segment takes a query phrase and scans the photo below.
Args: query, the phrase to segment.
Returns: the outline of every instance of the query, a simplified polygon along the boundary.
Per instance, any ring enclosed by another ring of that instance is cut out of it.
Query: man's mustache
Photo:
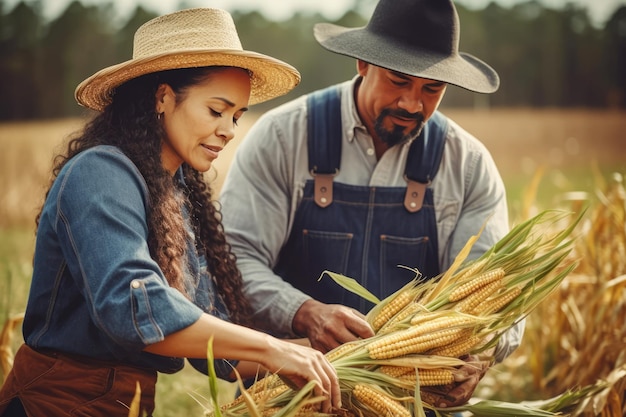
[[[405,110],[400,109],[394,110],[389,109],[385,109],[381,112],[383,117],[387,115],[407,119],[412,119],[420,124],[424,122],[424,116],[422,112],[411,113]]]

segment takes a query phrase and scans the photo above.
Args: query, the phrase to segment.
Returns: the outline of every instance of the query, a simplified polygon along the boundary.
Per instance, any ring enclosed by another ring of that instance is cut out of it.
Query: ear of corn
[[[405,337],[395,338],[397,340],[389,340],[381,339],[371,343],[367,346],[368,354],[371,359],[387,359],[417,353],[423,353],[435,348],[451,343],[456,340],[462,333],[464,329],[456,328],[450,328],[415,337],[410,335],[410,328]]]
[[[451,370],[447,369],[418,369],[419,383],[420,386],[432,386],[445,385],[454,382],[454,376]],[[415,378],[411,379],[415,381]]]
[[[461,283],[473,276],[482,272],[483,268],[485,268],[488,260],[487,257],[483,259],[475,260],[470,263],[469,267],[464,268],[457,272],[454,280]]]
[[[398,356],[414,353],[421,353],[453,342],[462,334],[463,330],[476,324],[476,318],[464,315],[443,315],[418,326],[414,326],[404,330],[391,333],[369,343],[367,348],[370,358],[375,359],[386,359]]]
[[[423,310],[425,308],[417,303],[411,302],[397,313],[397,314],[381,326],[377,332],[378,334],[382,334],[387,332],[392,331],[403,321],[408,318]]]
[[[501,281],[494,281],[481,288],[477,291],[467,296],[457,303],[455,307],[456,310],[469,314],[475,314],[475,309],[482,303],[492,294],[504,287],[503,286]]]
[[[281,394],[285,393],[286,391],[290,389],[286,384],[277,385],[270,388],[265,389],[261,388],[263,386],[257,381],[251,388],[256,386],[256,388],[253,388],[251,392],[250,389],[247,390],[251,397],[254,402],[258,404],[265,404],[269,401],[273,400]],[[226,410],[231,409],[242,404],[244,401],[244,397],[239,395],[236,399],[225,405],[221,406],[221,409]]]
[[[406,306],[413,301],[412,298],[412,294],[408,291],[404,291],[399,293],[397,297],[393,298],[389,303],[384,306],[374,320],[372,325],[374,330],[377,331],[378,330],[397,313]]]
[[[412,367],[405,366],[401,366],[383,365],[378,368],[378,371],[384,374],[394,377],[400,377],[406,374],[414,374],[416,368]]]
[[[424,334],[442,329],[445,329],[453,327],[468,327],[477,324],[477,319],[469,315],[459,314],[452,314],[448,312],[447,314],[438,314],[430,320],[424,322],[419,319],[421,319],[420,315],[415,316],[411,321],[412,328],[416,333],[418,335]]]
[[[484,315],[491,314],[499,312],[503,309],[513,301],[519,297],[522,291],[519,287],[514,287],[510,289],[497,296],[493,296],[488,299],[479,306],[474,309],[477,315]]]
[[[406,367],[383,366],[379,368],[379,372],[396,378],[414,383],[417,381],[417,377],[419,376],[419,386],[435,386],[448,384],[454,382],[454,377],[452,371],[448,369],[422,369]]]
[[[325,354],[326,358],[331,362],[333,362],[349,354],[360,347],[362,345],[357,341],[356,343],[354,342],[347,343],[340,345],[333,349],[329,351]]]
[[[454,357],[459,357],[469,353],[476,347],[480,345],[484,338],[478,335],[470,336],[468,337],[461,337],[460,340],[454,342],[448,345],[443,346],[432,350],[433,351],[428,352],[433,355],[445,356]]]
[[[495,281],[501,281],[505,275],[505,270],[502,268],[496,268],[482,273],[464,284],[461,285],[451,292],[448,299],[451,302],[457,301],[464,298],[491,283]]]
[[[354,397],[360,402],[365,405],[373,411],[379,416],[384,417],[411,417],[411,413],[398,401],[381,391],[370,387],[364,384],[357,384],[352,391]]]

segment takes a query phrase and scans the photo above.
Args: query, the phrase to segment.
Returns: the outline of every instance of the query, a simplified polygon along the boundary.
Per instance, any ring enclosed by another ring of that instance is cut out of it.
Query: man
[[[238,149],[221,194],[224,227],[244,277],[245,291],[257,312],[261,328],[284,337],[307,336],[314,348],[325,351],[353,339],[373,335],[362,314],[373,306],[320,274],[326,269],[354,278],[380,298],[384,298],[415,277],[415,268],[427,279],[446,270],[469,238],[485,226],[469,257],[477,258],[508,232],[508,213],[504,185],[490,154],[477,139],[436,110],[449,84],[480,93],[492,93],[500,86],[497,73],[478,58],[458,52],[459,22],[453,3],[448,0],[380,0],[367,27],[345,28],[329,24],[316,24],[314,37],[329,51],[356,58],[357,76],[349,81],[295,100],[266,113],[253,126]],[[462,368],[468,378],[442,398],[442,405],[458,405],[468,400],[488,365]],[[496,350],[496,360],[505,359],[519,344],[523,327],[522,323],[502,337]]]

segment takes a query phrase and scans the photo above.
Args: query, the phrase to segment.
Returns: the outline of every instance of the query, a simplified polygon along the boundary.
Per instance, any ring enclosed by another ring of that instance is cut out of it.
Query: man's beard
[[[374,127],[376,133],[380,139],[390,147],[395,146],[393,145],[404,143],[414,138],[420,134],[425,124],[423,113],[410,113],[403,110],[392,110],[386,107],[377,118]],[[406,127],[394,124],[392,130],[387,130],[384,125],[384,119],[388,116],[395,116],[407,119],[412,119],[417,122],[415,127],[407,133],[405,133]]]

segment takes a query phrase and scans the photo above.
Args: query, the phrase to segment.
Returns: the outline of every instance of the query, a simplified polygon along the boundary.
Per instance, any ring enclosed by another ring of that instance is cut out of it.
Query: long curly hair
[[[65,153],[55,156],[52,174],[54,181],[65,164],[77,154],[98,145],[110,145],[118,147],[133,161],[145,179],[149,191],[150,205],[147,215],[148,231],[148,244],[151,255],[163,272],[170,286],[188,295],[185,289],[186,257],[188,234],[184,226],[183,207],[187,208],[196,240],[196,248],[200,254],[204,254],[219,295],[225,303],[233,322],[245,324],[250,323],[250,306],[243,295],[241,274],[236,265],[236,258],[226,240],[217,203],[213,200],[210,185],[206,182],[202,173],[183,163],[184,186],[175,181],[162,165],[161,160],[162,140],[166,135],[155,111],[156,93],[159,85],[167,84],[176,92],[177,102],[184,100],[187,89],[214,75],[223,67],[205,67],[172,70],[140,76],[115,89],[112,103],[90,120],[81,131],[70,138]],[[35,220],[39,223],[41,211]]]

